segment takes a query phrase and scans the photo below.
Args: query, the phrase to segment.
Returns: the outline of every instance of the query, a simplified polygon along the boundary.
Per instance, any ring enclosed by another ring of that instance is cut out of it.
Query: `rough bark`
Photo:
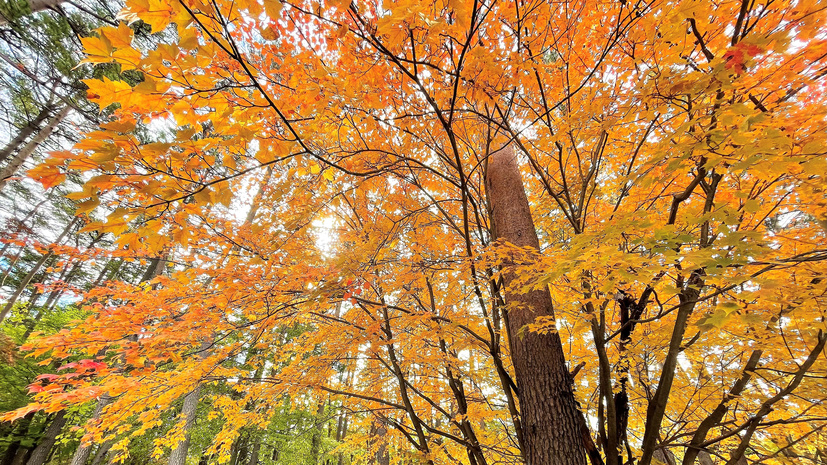
[[[525,449],[523,453],[527,465],[581,465],[586,462],[579,421],[580,413],[575,400],[560,338],[557,333],[542,334],[526,331],[525,327],[541,316],[554,317],[551,295],[546,288],[523,293],[515,290],[511,284],[518,278],[505,262],[502,275],[505,286],[505,297],[508,310],[507,324],[510,336],[509,341],[519,394]],[[515,154],[511,145],[489,156],[486,181],[494,237],[507,243],[539,250],[539,243]]]
[[[190,432],[195,423],[196,417],[196,411],[199,399],[201,385],[199,382],[196,387],[185,396],[184,399],[181,415],[185,422],[184,427],[184,439],[176,447],[172,452],[169,459],[169,465],[185,465],[190,439]]]
[[[386,439],[387,429],[384,424],[378,421],[374,421],[369,432],[369,445],[371,454],[368,459],[368,463],[372,465],[390,465],[390,457]]]
[[[251,449],[249,459],[246,465],[258,465],[259,461],[260,451],[262,439],[260,434],[256,434],[253,440],[253,445]]]
[[[24,465],[28,459],[32,451],[31,448],[22,447],[18,449],[11,463],[11,465]]]
[[[667,449],[656,449],[652,457],[661,463],[668,465],[676,465],[676,461],[675,457],[673,453]]]
[[[25,465],[41,465],[45,464],[56,441],[57,437],[61,432],[66,422],[65,411],[60,410],[51,421],[42,439],[32,453]]]
[[[59,112],[52,117],[49,121],[29,142],[25,144],[0,172],[0,191],[2,191],[10,178],[17,172],[21,165],[27,161],[37,148],[41,144],[51,135],[54,130],[68,114],[71,108],[67,107],[63,107]]]
[[[323,420],[325,403],[325,399],[320,399],[318,403],[316,414],[314,418],[314,423],[313,432],[311,438],[311,448],[310,453],[313,463],[319,463],[322,434]]]
[[[105,460],[112,445],[113,441],[105,441],[103,445],[100,446],[96,452],[91,464],[92,465],[98,465],[103,464]]]
[[[714,463],[709,453],[704,451],[701,451],[701,452],[697,454],[697,459],[699,464],[702,465],[714,465]]]
[[[94,446],[94,444],[85,444],[82,443],[76,450],[71,462],[71,465],[85,465],[88,460]],[[104,408],[112,401],[111,397],[105,395],[101,397],[92,416],[92,420],[97,420],[100,416]]]

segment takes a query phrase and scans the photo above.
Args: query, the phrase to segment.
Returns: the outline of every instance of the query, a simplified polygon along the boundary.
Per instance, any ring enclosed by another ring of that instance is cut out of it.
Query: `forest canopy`
[[[827,463],[827,193],[827,32],[827,5],[823,0],[437,1],[128,0],[110,12],[71,2],[3,6],[4,94],[18,97],[25,118],[11,125],[1,154],[5,227],[2,238],[3,298],[0,380],[21,392],[2,406],[4,465],[57,463],[406,464],[650,465]],[[43,16],[66,40],[22,43],[14,32]],[[55,43],[65,52],[41,77],[26,49],[55,58],[43,45]],[[44,202],[63,212],[60,220],[33,214]]]

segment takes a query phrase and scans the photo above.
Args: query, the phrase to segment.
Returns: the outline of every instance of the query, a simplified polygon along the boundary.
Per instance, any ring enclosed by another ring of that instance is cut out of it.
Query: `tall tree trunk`
[[[26,140],[39,129],[42,123],[47,119],[54,109],[54,107],[47,105],[24,127],[20,131],[9,143],[0,150],[0,163],[2,163],[10,157],[12,153],[19,150]],[[4,24],[2,17],[0,17],[0,25]]]
[[[109,280],[113,280],[122,266],[124,261],[121,258],[116,260],[111,260],[102,268],[95,281],[93,282],[92,287],[93,288],[97,287],[104,282]]]
[[[85,445],[81,443],[76,450],[70,463],[72,465],[85,465],[91,454],[94,444]],[[94,412],[93,411],[92,419],[98,419],[102,413],[103,410],[113,399],[107,395],[103,395],[99,400]]]
[[[15,423],[16,423],[8,437],[12,440],[7,450],[1,465],[23,465],[28,457],[32,449],[22,445],[22,440],[28,436],[30,429],[32,420],[35,414],[31,412]]]
[[[49,120],[48,124],[37,133],[29,142],[25,144],[0,172],[0,191],[2,191],[9,179],[17,172],[20,167],[34,152],[40,144],[47,140],[54,130],[68,114],[70,110],[69,106],[65,106],[55,115]]]
[[[4,285],[8,276],[9,276],[19,260],[26,248],[21,246],[18,249],[16,253],[9,263],[5,270],[0,278],[0,286]]]
[[[43,437],[37,447],[35,448],[25,465],[41,465],[45,464],[56,441],[58,435],[59,435],[66,423],[65,410],[60,410],[51,421]]]
[[[188,448],[190,440],[190,432],[196,420],[196,411],[199,399],[201,385],[199,382],[196,387],[185,396],[184,399],[181,415],[185,422],[184,427],[184,439],[173,450],[169,459],[169,465],[185,465],[187,456]]]
[[[26,230],[26,222],[35,216],[42,205],[51,200],[51,196],[49,195],[32,208],[23,219],[22,218],[8,234],[8,235],[19,233]],[[18,247],[18,249],[3,272],[2,277],[0,277],[0,286],[4,285],[7,278],[13,269],[26,247]],[[6,242],[0,252],[0,259],[5,258],[12,244],[11,242]]]
[[[17,450],[17,452],[15,456],[10,465],[24,465],[30,456],[32,449],[28,447],[22,447]]]
[[[9,444],[3,456],[3,458],[0,462],[1,465],[10,465],[20,446],[20,441],[14,441]]]
[[[0,322],[2,322],[7,316],[13,306],[25,290],[33,278],[40,269],[53,255],[51,252],[47,252],[37,261],[27,275],[23,279],[15,291],[9,299],[0,314]],[[54,244],[60,244],[63,240],[80,220],[80,217],[75,217],[64,229],[60,236],[55,240]]]
[[[149,281],[162,273],[164,268],[163,263],[164,258],[160,256],[151,259],[141,279],[141,282]],[[81,443],[75,452],[70,465],[85,465],[90,455],[95,444],[89,444],[85,445]],[[93,420],[100,418],[103,410],[113,399],[105,393],[99,400],[92,417]],[[104,442],[99,448],[108,448],[108,442]]]
[[[93,459],[91,465],[99,465],[103,463],[108,453],[111,448],[113,441],[109,440],[104,442],[97,450]]]
[[[43,306],[44,312],[51,310],[57,303],[59,298],[62,296],[68,286],[80,272],[84,264],[84,261],[77,261],[72,266],[67,273],[62,274],[58,279],[60,287],[51,292]],[[94,247],[104,236],[104,234],[99,232],[90,242],[86,247],[90,249]]]
[[[262,438],[261,439],[261,434],[255,434],[253,441],[253,445],[251,450],[249,459],[246,465],[258,465]]]
[[[314,424],[311,439],[311,448],[310,452],[312,463],[317,464],[319,463],[321,445],[322,435],[322,427],[323,425],[322,420],[324,413],[325,401],[324,399],[320,399],[318,404],[316,413],[314,419]]]
[[[241,432],[231,448],[231,454],[230,465],[242,465],[245,461],[247,455],[248,441],[248,437],[242,432]]]
[[[551,295],[546,288],[523,293],[516,290],[511,285],[518,278],[505,262],[502,273],[508,310],[507,317],[511,355],[517,380],[525,445],[524,456],[527,465],[581,465],[585,463],[579,420],[580,413],[575,400],[560,338],[556,332],[542,334],[526,331],[525,327],[541,316],[554,317]],[[515,153],[511,145],[489,156],[486,181],[494,237],[520,247],[530,247],[539,251],[539,241],[532,218]]]
[[[191,430],[195,423],[196,410],[198,402],[201,384],[198,384],[193,390],[185,396],[184,403],[182,410],[181,415],[185,419],[184,432],[184,440],[175,447],[170,456],[169,465],[185,465],[188,450],[190,434]],[[273,167],[268,167],[265,176],[253,201],[251,207],[246,216],[243,227],[249,226],[254,219],[260,206],[260,201],[264,193],[264,190],[272,175]],[[255,436],[253,444],[253,448],[250,458],[250,464],[257,463],[261,441],[260,436]],[[213,341],[203,341],[200,349],[199,358],[202,359],[208,355],[208,349]],[[238,462],[243,463],[244,459],[243,456]],[[232,250],[234,251],[239,248],[234,246]]]
[[[52,290],[49,294],[43,306],[44,310],[47,311],[53,307],[65,291],[68,285],[80,271],[83,265],[83,261],[77,261],[65,275],[58,278],[60,288]]]
[[[387,444],[387,429],[385,425],[379,421],[374,421],[371,425],[369,433],[369,441],[370,455],[368,459],[368,463],[374,465],[390,465],[390,456]]]

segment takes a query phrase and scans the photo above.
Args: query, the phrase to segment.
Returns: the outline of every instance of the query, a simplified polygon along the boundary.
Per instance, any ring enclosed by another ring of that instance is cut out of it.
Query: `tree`
[[[89,179],[75,197],[85,210],[106,209],[108,217],[87,227],[117,236],[117,247],[148,257],[176,247],[175,268],[155,286],[112,284],[89,291],[86,309],[94,315],[76,327],[40,341],[33,352],[60,359],[81,352],[88,358],[48,380],[31,409],[55,410],[106,395],[113,399],[90,431],[94,438],[123,437],[112,449],[127,454],[128,437],[143,434],[196,385],[225,383],[229,391],[211,403],[224,423],[208,453],[229,456],[242,426],[263,426],[283,399],[310,413],[325,394],[355,413],[343,445],[365,456],[372,424],[382,423],[391,456],[426,463],[468,462],[585,463],[649,463],[670,456],[691,465],[701,450],[734,465],[745,457],[766,462],[781,460],[772,439],[787,434],[815,455],[824,423],[825,282],[824,117],[825,20],[817,3],[669,1],[637,2],[403,2],[397,3],[168,1],[128,2],[120,17],[166,32],[168,42],[150,50],[134,45],[133,30],[121,23],[84,40],[89,66],[115,63],[141,82],[108,77],[85,81],[91,97],[114,116],[69,151],[59,152],[29,174],[50,187],[72,172]],[[269,168],[273,175],[262,195],[256,222],[242,224],[251,189]],[[162,127],[174,135],[148,143],[139,136]],[[303,326],[300,336],[284,341],[284,327]],[[207,357],[198,356],[204,340],[214,341]],[[174,434],[158,451],[180,441]]]

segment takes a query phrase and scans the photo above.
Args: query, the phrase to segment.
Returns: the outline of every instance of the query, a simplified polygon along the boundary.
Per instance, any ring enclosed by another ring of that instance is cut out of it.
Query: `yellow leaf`
[[[80,39],[84,47],[87,57],[83,62],[88,63],[105,63],[111,61],[111,56],[113,49],[111,43],[104,35],[100,37],[86,37]]]

